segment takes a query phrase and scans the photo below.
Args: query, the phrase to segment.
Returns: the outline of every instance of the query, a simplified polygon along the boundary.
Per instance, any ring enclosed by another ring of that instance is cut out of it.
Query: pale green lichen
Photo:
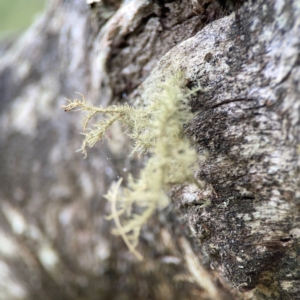
[[[88,112],[83,121],[83,126],[86,131],[81,149],[86,156],[86,147],[93,147],[95,143],[103,138],[108,127],[118,120],[126,127],[126,134],[136,143],[132,152],[148,152],[150,156],[145,167],[141,172],[139,179],[128,178],[128,185],[120,191],[121,179],[113,185],[105,197],[112,203],[112,212],[108,219],[114,219],[117,227],[114,231],[116,235],[121,235],[131,252],[141,259],[143,258],[136,250],[137,243],[141,228],[157,208],[162,208],[170,203],[166,193],[172,186],[187,183],[197,183],[194,178],[192,167],[197,159],[196,151],[191,146],[183,131],[183,124],[191,120],[192,115],[187,105],[188,98],[201,88],[188,91],[184,89],[182,75],[178,74],[161,85],[161,92],[153,96],[153,103],[145,108],[134,108],[126,104],[113,106],[107,108],[97,107],[87,104],[85,99],[70,101],[68,105],[64,107],[66,111],[73,110],[80,110]],[[92,129],[86,129],[90,119],[99,114],[105,114],[104,119],[94,124]],[[119,217],[125,215],[130,216],[126,218],[122,217],[122,224]]]

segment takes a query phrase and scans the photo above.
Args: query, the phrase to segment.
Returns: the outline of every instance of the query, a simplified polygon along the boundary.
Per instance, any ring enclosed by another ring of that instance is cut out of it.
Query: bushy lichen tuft
[[[105,197],[112,203],[112,212],[108,219],[114,219],[116,225],[115,234],[121,235],[131,252],[142,260],[142,256],[135,250],[142,225],[146,222],[156,209],[165,207],[169,202],[166,193],[172,186],[185,183],[195,183],[192,168],[197,159],[196,151],[191,146],[183,131],[183,124],[188,122],[193,117],[187,105],[188,98],[199,90],[199,88],[188,92],[184,90],[182,76],[178,74],[161,85],[161,92],[153,96],[153,103],[145,108],[135,108],[126,104],[113,106],[106,108],[89,105],[85,99],[70,101],[68,105],[64,107],[66,111],[73,110],[80,110],[89,112],[83,119],[83,126],[86,131],[84,140],[81,149],[86,156],[86,147],[93,147],[95,143],[105,137],[105,130],[115,122],[119,121],[127,128],[126,133],[136,143],[133,152],[149,152],[150,156],[145,167],[141,172],[139,180],[129,176],[127,188],[120,189],[122,179],[112,185]],[[94,124],[92,129],[86,129],[90,120],[98,114],[104,114],[103,120]],[[120,216],[124,216],[126,211],[130,217],[120,220]]]

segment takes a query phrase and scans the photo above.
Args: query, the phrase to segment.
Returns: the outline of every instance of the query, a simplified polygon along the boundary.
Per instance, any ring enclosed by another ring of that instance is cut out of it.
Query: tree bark
[[[110,0],[92,2],[52,0],[44,13],[26,33],[12,43],[1,43],[0,48],[0,295],[0,300],[118,299],[300,299],[300,225],[300,176],[300,102],[299,98],[300,58],[300,8],[298,0],[238,1],[158,1],[136,0],[122,2]],[[195,177],[205,183],[201,192],[192,185],[175,186],[170,192],[171,206],[155,214],[142,230],[139,248],[144,257],[144,262],[137,261],[124,245],[121,239],[110,234],[114,225],[105,219],[111,210],[104,196],[113,180],[120,176],[137,175],[142,164],[138,157],[129,157],[130,143],[117,126],[107,133],[112,139],[91,149],[86,160],[76,150],[80,148],[80,115],[65,114],[61,108],[77,91],[96,106],[127,102],[133,105],[143,105],[142,100],[157,90],[161,82],[179,70],[183,72],[187,86],[191,88],[200,84],[204,89],[191,99],[190,104],[196,115],[185,131],[199,154]]]

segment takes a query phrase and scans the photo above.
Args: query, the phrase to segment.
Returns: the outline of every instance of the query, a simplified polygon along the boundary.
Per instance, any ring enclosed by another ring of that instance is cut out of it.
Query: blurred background
[[[34,20],[43,9],[45,4],[45,0],[0,0],[0,40],[1,40],[8,36],[17,34],[25,30]]]
[[[82,137],[81,115],[77,113],[65,113],[61,106],[66,104],[66,98],[76,98],[75,92],[81,92],[90,103],[106,105],[110,100],[111,90],[109,78],[113,78],[126,67],[134,68],[134,75],[145,71],[135,70],[135,54],[127,60],[126,50],[114,64],[111,74],[105,71],[113,50],[108,51],[109,33],[114,31],[104,26],[116,13],[120,0],[109,0],[105,5],[100,1],[96,6],[87,5],[86,0],[0,0],[0,300],[130,300],[135,299],[172,300],[180,299],[191,300],[193,295],[200,292],[198,286],[186,279],[189,274],[183,263],[184,258],[177,245],[182,240],[175,240],[173,227],[180,239],[183,226],[175,223],[177,219],[172,211],[156,213],[143,230],[138,250],[147,258],[147,263],[140,264],[129,252],[122,239],[111,234],[114,224],[105,218],[111,211],[110,205],[104,197],[112,181],[120,176],[128,179],[128,173],[135,173],[140,169],[138,157],[128,156],[132,149],[119,128],[112,129],[108,136],[117,138],[106,144],[98,143],[85,160],[76,150],[80,148]],[[124,81],[125,88],[132,81],[129,74]],[[43,7],[49,3],[48,11],[43,15]],[[118,80],[113,86],[123,85]],[[36,25],[29,27],[38,18]],[[103,35],[98,34],[103,28]]]

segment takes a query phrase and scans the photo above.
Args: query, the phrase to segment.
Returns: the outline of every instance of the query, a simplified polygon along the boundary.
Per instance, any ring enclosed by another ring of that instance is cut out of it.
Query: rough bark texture
[[[136,0],[121,2],[108,0],[87,4],[79,0],[71,1],[53,0],[38,21],[18,40],[0,45],[0,299],[48,300],[69,299],[273,299],[300,299],[300,218],[300,176],[300,123],[299,79],[300,75],[300,1],[187,1],[158,1]],[[87,159],[74,151],[80,147],[79,114],[65,114],[60,107],[78,91],[95,104],[107,104],[126,101],[139,105],[141,99],[157,90],[159,83],[178,70],[182,70],[188,86],[192,87],[200,83],[206,89],[191,99],[191,106],[197,114],[186,131],[202,159],[197,166],[196,177],[206,184],[202,192],[191,186],[176,187],[169,193],[173,203],[166,209],[156,214],[142,231],[139,248],[145,259],[141,264],[128,252],[121,239],[110,234],[111,224],[103,218],[109,213],[109,206],[103,197],[112,181],[119,176],[125,177],[130,172],[137,173],[140,165],[137,157],[128,157],[130,146],[117,127],[108,132],[114,139],[91,150]]]

